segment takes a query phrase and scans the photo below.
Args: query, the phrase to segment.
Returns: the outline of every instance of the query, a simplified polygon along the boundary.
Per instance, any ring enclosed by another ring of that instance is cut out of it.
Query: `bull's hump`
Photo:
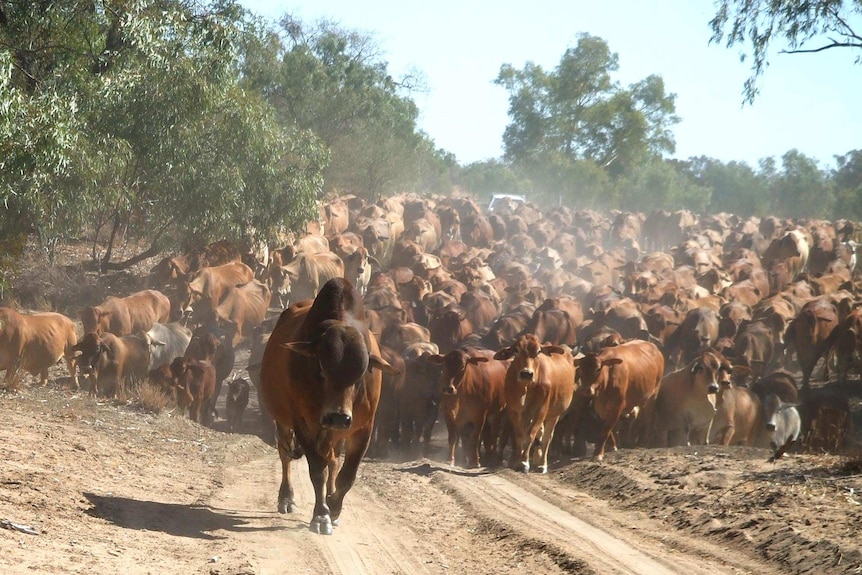
[[[337,277],[326,282],[317,295],[306,319],[306,326],[313,327],[327,320],[337,320],[348,321],[352,319],[362,322],[365,316],[364,307],[356,289],[349,281],[343,278]]]

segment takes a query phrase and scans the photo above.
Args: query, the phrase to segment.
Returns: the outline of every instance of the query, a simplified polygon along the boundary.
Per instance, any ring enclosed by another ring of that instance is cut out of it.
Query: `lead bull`
[[[282,465],[282,480],[278,497],[278,512],[289,513],[296,509],[290,470],[292,432],[306,456],[315,494],[315,503],[310,529],[316,533],[330,534],[340,515],[344,497],[354,483],[359,463],[368,448],[381,389],[381,371],[397,373],[379,354],[378,344],[364,322],[364,310],[359,294],[352,284],[342,278],[334,278],[325,284],[314,301],[306,300],[295,303],[283,312],[267,344],[261,363],[261,391],[264,404],[277,423],[278,450]],[[339,471],[337,454],[343,442],[346,456]]]

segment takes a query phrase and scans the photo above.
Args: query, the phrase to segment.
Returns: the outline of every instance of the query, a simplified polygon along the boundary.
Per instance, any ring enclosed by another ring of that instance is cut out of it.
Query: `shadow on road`
[[[249,526],[249,521],[260,518],[265,514],[251,515],[240,515],[233,511],[223,511],[200,505],[185,505],[136,500],[127,498],[84,493],[92,507],[86,511],[88,515],[108,521],[120,527],[138,530],[156,531],[175,536],[211,540],[225,539],[225,537],[211,534],[218,531],[241,532],[272,531],[284,530],[285,526],[269,526],[255,527]]]

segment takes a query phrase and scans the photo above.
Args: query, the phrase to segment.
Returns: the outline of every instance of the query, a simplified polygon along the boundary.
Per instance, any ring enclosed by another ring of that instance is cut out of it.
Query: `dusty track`
[[[850,467],[840,476],[841,460],[797,455],[779,465],[766,464],[764,451],[720,448],[661,450],[624,450],[610,455],[602,466],[586,462],[565,463],[547,476],[518,474],[511,471],[463,470],[427,460],[398,463],[365,460],[333,536],[319,536],[308,531],[313,496],[304,461],[296,462],[298,513],[283,516],[274,511],[281,468],[275,451],[255,437],[208,430],[168,413],[157,417],[49,387],[0,396],[0,519],[35,528],[38,536],[0,528],[0,574],[122,573],[133,574],[190,573],[208,575],[329,574],[569,573],[582,574],[858,573],[862,565],[857,531],[862,522],[858,471]],[[257,429],[255,412],[246,414],[245,429]]]

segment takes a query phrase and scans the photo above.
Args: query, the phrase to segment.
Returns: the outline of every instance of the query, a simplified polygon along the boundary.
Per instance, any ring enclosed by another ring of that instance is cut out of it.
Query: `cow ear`
[[[284,348],[296,353],[309,357],[312,357],[314,354],[314,347],[312,342],[306,341],[301,342],[290,342],[279,344]]]
[[[162,341],[150,338],[149,337],[149,342],[150,344],[158,347],[162,347],[166,346],[166,343]]]
[[[377,368],[383,372],[392,375],[399,375],[401,372],[386,361],[382,358],[376,355],[371,354],[369,357],[369,371],[373,368]]]
[[[367,261],[371,264],[379,268],[382,267],[379,261],[373,256],[368,255],[370,256],[367,256]]]
[[[111,348],[103,344],[101,346],[101,351],[105,352],[109,360],[113,361],[115,360],[115,356]]]
[[[475,357],[470,357],[467,359],[467,363],[477,365],[475,364],[484,363],[490,361],[487,357],[479,356]]]
[[[620,365],[624,361],[620,358],[609,358],[602,361],[602,366],[609,366]]]
[[[425,360],[432,364],[437,365],[442,365],[444,361],[444,356],[440,354],[430,354],[425,356],[424,355]]]
[[[546,345],[541,348],[542,353],[547,355],[558,354],[564,354],[565,350],[561,346],[555,345]]]
[[[97,312],[99,317],[101,318],[103,317],[110,316],[112,312],[110,310],[106,311],[101,311],[101,310]]]
[[[514,352],[510,346],[509,348],[505,348],[500,350],[495,353],[494,358],[496,360],[507,360],[511,358],[514,354]]]

